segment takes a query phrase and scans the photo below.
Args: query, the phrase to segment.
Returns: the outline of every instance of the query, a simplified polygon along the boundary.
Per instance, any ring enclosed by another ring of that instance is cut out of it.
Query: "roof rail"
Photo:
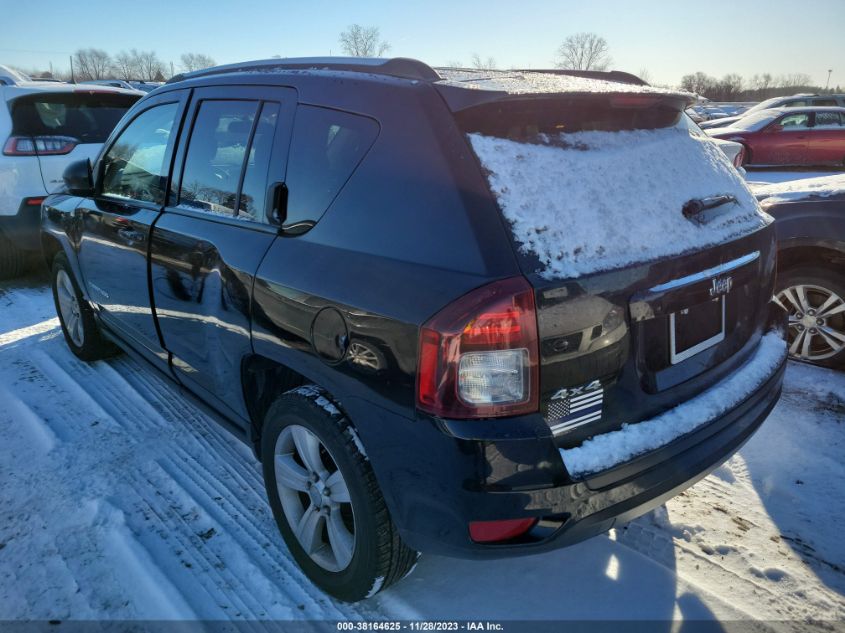
[[[194,78],[242,72],[272,72],[278,70],[329,70],[358,72],[382,75],[415,80],[434,81],[440,79],[439,75],[428,65],[420,61],[408,58],[325,57],[312,57],[310,58],[277,58],[226,65],[175,75],[166,83],[171,83]]]
[[[568,69],[511,69],[516,72],[524,72],[554,74],[617,82],[638,85],[649,85],[644,80],[630,73],[615,70],[609,71],[568,70]]]

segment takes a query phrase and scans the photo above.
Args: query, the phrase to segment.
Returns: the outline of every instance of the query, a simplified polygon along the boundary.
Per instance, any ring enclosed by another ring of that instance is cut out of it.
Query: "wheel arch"
[[[777,265],[779,274],[798,267],[807,266],[845,266],[845,243],[832,240],[817,240],[812,241],[798,239],[779,244]]]

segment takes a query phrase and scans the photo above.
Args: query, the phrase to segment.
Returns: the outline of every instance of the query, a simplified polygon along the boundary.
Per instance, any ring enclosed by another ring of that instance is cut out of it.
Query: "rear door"
[[[267,218],[274,184],[284,181],[291,124],[296,102],[296,91],[274,87],[233,87],[196,89],[178,154],[171,199],[153,231],[150,254],[151,282],[156,314],[165,347],[170,354],[173,371],[184,385],[233,418],[246,418],[240,375],[242,359],[252,351],[250,332],[250,305],[254,273],[278,231]]]
[[[808,153],[809,163],[831,163],[839,165],[845,161],[845,118],[841,113],[820,111],[814,114],[814,124],[810,131],[810,137]]]
[[[188,91],[173,91],[145,102],[113,137],[95,168],[96,179],[94,196],[83,200],[77,209],[82,226],[78,257],[84,282],[90,299],[99,306],[101,317],[121,336],[135,343],[134,348],[160,360],[162,350],[150,303],[147,257],[151,227],[163,208],[174,148],[188,96]]]

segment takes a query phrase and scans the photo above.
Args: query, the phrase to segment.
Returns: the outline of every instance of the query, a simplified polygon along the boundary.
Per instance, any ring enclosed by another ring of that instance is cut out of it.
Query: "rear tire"
[[[21,250],[2,232],[0,232],[0,279],[12,279],[20,276],[26,271],[28,260],[27,253]]]
[[[845,368],[845,278],[835,275],[830,268],[806,266],[787,270],[778,276],[776,296],[789,315],[788,340],[791,358],[833,368]]]
[[[337,599],[353,603],[371,596],[408,575],[419,555],[403,543],[391,518],[369,462],[350,422],[328,399],[325,393],[312,384],[282,394],[268,410],[262,432],[261,452],[265,483],[272,512],[289,550],[308,578],[324,591]]]
[[[62,331],[67,345],[78,358],[85,361],[95,361],[115,355],[119,350],[111,343],[102,337],[91,307],[83,297],[65,254],[60,252],[53,260],[52,273],[52,286],[53,296]]]

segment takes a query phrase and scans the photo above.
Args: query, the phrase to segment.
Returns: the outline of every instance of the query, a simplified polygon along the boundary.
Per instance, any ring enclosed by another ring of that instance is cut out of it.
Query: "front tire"
[[[85,361],[94,361],[112,356],[118,351],[113,345],[102,337],[92,309],[82,295],[67,258],[64,253],[60,253],[53,259],[52,274],[52,286],[53,296],[62,331],[67,345],[78,358]]]
[[[371,596],[407,575],[419,556],[403,543],[392,521],[368,460],[352,425],[316,386],[304,386],[281,395],[269,409],[262,432],[261,449],[265,483],[271,508],[280,531],[290,551],[307,577],[325,592],[343,601],[354,602]]]
[[[845,367],[845,280],[830,269],[808,266],[785,271],[778,279],[777,301],[787,310],[789,323],[788,338],[790,357],[799,360],[827,367]]]

